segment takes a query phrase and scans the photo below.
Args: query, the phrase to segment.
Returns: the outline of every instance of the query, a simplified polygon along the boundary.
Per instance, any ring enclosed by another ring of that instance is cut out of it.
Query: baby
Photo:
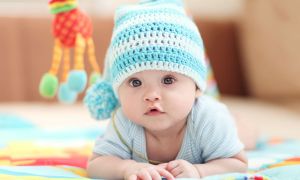
[[[211,175],[229,172],[245,172],[247,168],[247,160],[243,149],[243,145],[239,139],[234,120],[226,106],[205,94],[207,69],[204,58],[204,51],[202,39],[196,26],[186,14],[181,2],[177,0],[158,0],[154,1],[142,1],[138,4],[125,6],[118,9],[115,16],[115,25],[109,49],[106,57],[105,68],[103,79],[89,89],[85,98],[85,102],[95,118],[102,119],[111,118],[105,133],[97,139],[92,156],[87,165],[88,176],[92,178],[117,179],[159,179],[163,177],[167,179],[182,178],[200,178]]]

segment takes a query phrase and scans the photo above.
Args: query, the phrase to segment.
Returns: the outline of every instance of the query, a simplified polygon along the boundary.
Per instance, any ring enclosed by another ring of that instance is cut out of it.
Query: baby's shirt
[[[232,157],[238,153],[243,149],[243,145],[239,140],[235,123],[230,113],[225,105],[208,96],[204,95],[197,99],[188,117],[186,130],[180,151],[178,153],[176,159],[182,159],[194,164],[204,163],[210,160],[215,159]],[[113,121],[110,121],[105,133],[97,139],[94,148],[94,153],[101,155],[112,155],[117,156],[123,159],[132,159],[139,162],[147,162],[146,142],[144,128],[132,122],[125,117],[121,109],[118,109],[115,116],[115,129],[114,126]]]

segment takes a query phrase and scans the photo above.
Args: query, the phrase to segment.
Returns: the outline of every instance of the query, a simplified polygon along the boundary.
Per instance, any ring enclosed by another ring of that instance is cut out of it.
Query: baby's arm
[[[234,157],[218,159],[212,160],[204,164],[192,164],[184,160],[175,160],[168,163],[163,164],[159,165],[167,170],[176,178],[201,178],[206,176],[224,173],[233,172],[245,172],[247,168],[247,160],[245,156],[243,151],[234,156]]]
[[[87,170],[88,176],[92,178],[116,179],[127,179],[131,180],[142,179],[160,179],[162,176],[169,180],[173,180],[175,178],[168,171],[161,167],[145,163],[139,163],[133,160],[124,160],[115,156],[102,156],[94,154],[88,163]]]
[[[241,151],[236,155],[232,157],[228,158],[217,159],[211,160],[206,163],[202,164],[199,164],[195,165],[196,169],[197,169],[200,176],[203,177],[211,175],[224,173],[235,172],[246,172],[248,165],[247,159],[244,151]]]
[[[116,179],[122,179],[126,167],[130,166],[135,161],[131,160],[123,160],[117,157],[111,156],[100,156],[96,154],[93,154],[93,155],[89,161],[87,167],[87,172],[89,177],[94,178]]]

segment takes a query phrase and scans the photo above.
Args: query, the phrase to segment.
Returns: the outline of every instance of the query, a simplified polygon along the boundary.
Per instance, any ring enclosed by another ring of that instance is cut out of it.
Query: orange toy
[[[61,102],[68,103],[72,103],[76,101],[78,93],[83,92],[87,83],[87,75],[84,66],[84,55],[85,47],[87,46],[89,62],[93,71],[90,76],[90,84],[94,83],[100,76],[100,71],[95,57],[94,44],[92,37],[92,32],[93,30],[91,20],[81,11],[77,7],[77,0],[50,0],[49,4],[52,14],[55,14],[52,27],[53,34],[55,38],[55,42],[51,67],[49,71],[42,76],[39,88],[40,93],[43,97],[50,98],[54,97],[58,89],[58,98]],[[63,57],[63,70],[61,80],[58,88],[58,81],[57,74]],[[70,48],[74,48],[74,60],[72,69],[70,72],[71,63],[70,52]]]

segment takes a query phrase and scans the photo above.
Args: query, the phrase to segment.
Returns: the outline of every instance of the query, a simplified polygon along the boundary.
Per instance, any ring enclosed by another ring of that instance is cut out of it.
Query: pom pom
[[[116,109],[119,103],[113,91],[111,84],[106,81],[102,81],[104,80],[98,82],[89,88],[84,99],[85,104],[88,108],[92,116],[93,117],[98,120],[103,120],[111,117],[111,113]]]
[[[97,79],[98,81],[101,77],[100,73],[94,72],[92,72],[89,78],[89,85],[93,85],[96,81],[97,83]]]
[[[68,76],[67,83],[69,87],[69,89],[78,93],[83,92],[86,86],[87,82],[87,75],[85,71],[81,70],[74,70],[70,72]]]
[[[46,98],[51,98],[55,96],[58,86],[58,80],[56,76],[52,74],[48,73],[45,73],[42,78],[39,85],[39,92],[41,95],[42,96]]]
[[[68,104],[71,104],[75,102],[77,98],[77,93],[73,91],[71,91],[66,83],[62,83],[59,88],[58,94],[58,98],[60,102]]]

